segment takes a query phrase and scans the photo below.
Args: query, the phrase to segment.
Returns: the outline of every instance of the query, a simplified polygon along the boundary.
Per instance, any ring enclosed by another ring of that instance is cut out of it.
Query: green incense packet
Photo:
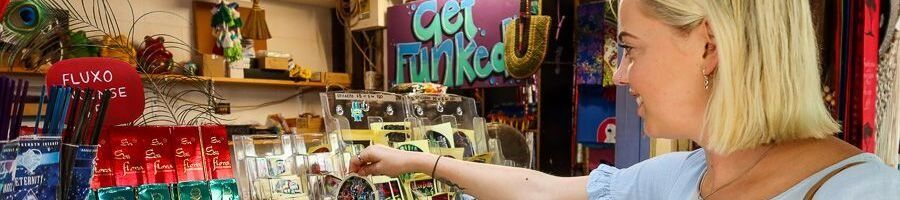
[[[212,200],[236,200],[240,199],[237,184],[235,179],[220,179],[216,180],[210,180],[209,184]]]
[[[188,181],[186,182],[182,182],[177,184],[177,200],[211,200],[210,189],[207,183],[203,181]]]
[[[97,195],[99,200],[135,200],[135,195],[134,191],[132,187],[109,187],[107,188],[102,188],[97,191]]]
[[[138,200],[174,200],[173,196],[168,184],[147,184],[145,185],[141,185],[138,190]]]

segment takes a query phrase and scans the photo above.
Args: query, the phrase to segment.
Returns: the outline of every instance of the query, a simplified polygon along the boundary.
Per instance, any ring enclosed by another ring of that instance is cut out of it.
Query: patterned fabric
[[[577,34],[576,61],[575,65],[576,69],[576,84],[589,85],[600,85],[607,87],[613,85],[612,77],[617,59],[617,51],[615,39],[616,31],[615,23],[606,19],[606,14],[609,10],[606,3],[602,2],[579,5],[577,13]]]
[[[897,166],[900,162],[898,151],[900,144],[900,117],[896,116],[900,113],[900,74],[897,68],[900,61],[900,35],[895,33],[893,36],[893,41],[885,52],[880,55],[880,59],[878,79],[878,94],[876,105],[877,138],[876,147],[876,154],[884,160],[889,165]],[[895,31],[900,31],[900,23],[898,23]]]
[[[237,10],[238,5],[236,2],[228,3],[221,0],[213,12],[213,15],[211,24],[213,28],[213,34],[217,40],[217,47],[223,49],[223,55],[228,62],[240,61],[243,55],[242,38],[240,28],[244,25]]]

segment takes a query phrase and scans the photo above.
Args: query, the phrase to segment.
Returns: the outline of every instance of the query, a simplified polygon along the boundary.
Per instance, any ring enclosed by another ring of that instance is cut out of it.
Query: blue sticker
[[[351,112],[351,116],[354,120],[356,122],[361,122],[363,117],[364,117],[363,111],[363,107],[362,102],[361,102],[356,101],[352,102]]]

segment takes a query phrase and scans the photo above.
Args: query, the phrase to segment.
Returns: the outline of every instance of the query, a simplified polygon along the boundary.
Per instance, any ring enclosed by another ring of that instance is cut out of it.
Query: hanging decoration
[[[846,69],[842,86],[845,101],[842,124],[844,140],[866,152],[874,152],[876,136],[876,107],[878,60],[878,14],[880,6],[880,1],[854,1],[845,3],[844,7],[849,9],[848,16],[855,20],[846,20],[847,33],[846,48],[841,48],[847,56],[842,71]]]
[[[515,78],[530,78],[540,67],[543,62],[547,47],[551,18],[548,16],[540,15],[540,4],[534,6],[532,1],[528,0],[523,0],[519,19],[514,19],[515,23],[506,24],[504,37],[506,69],[508,74]],[[537,14],[531,13],[533,6],[536,7]]]
[[[243,26],[242,33],[246,38],[258,40],[264,40],[272,38],[268,28],[265,16],[265,10],[261,8],[259,4],[261,0],[253,0],[253,6],[252,10],[249,15],[247,21],[247,26]]]
[[[232,62],[239,61],[243,57],[242,36],[240,30],[243,25],[238,11],[237,10],[238,5],[236,2],[228,3],[224,1],[220,1],[220,2],[213,11],[212,22],[213,34],[217,40],[217,47],[222,49],[222,52],[227,62]]]
[[[612,74],[615,72],[617,57],[617,48],[615,38],[616,33],[615,18],[610,19],[610,13],[615,11],[604,2],[593,3],[578,5],[576,21],[577,26],[576,31],[577,44],[576,51],[576,84],[589,85],[601,85],[605,87],[613,86]]]

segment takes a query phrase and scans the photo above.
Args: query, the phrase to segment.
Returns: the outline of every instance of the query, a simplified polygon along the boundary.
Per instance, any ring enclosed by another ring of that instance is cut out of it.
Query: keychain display
[[[269,134],[271,135],[233,135],[235,160],[235,172],[238,182],[241,199],[262,199],[271,200],[303,198],[307,196],[306,177],[306,166],[300,167],[297,163],[304,164],[307,159],[305,148],[295,148],[295,141],[299,139],[294,135]],[[297,159],[304,159],[299,163]],[[296,151],[304,151],[297,154]]]
[[[432,152],[429,145],[427,140],[416,140],[418,141],[403,142],[399,143],[395,143],[395,148],[406,151],[419,152],[424,152],[428,153]]]
[[[377,200],[381,199],[375,187],[368,179],[355,175],[350,175],[345,178],[338,188],[336,196],[338,200]]]
[[[411,114],[421,125],[426,126],[424,134],[427,138],[444,148],[459,148],[463,149],[463,157],[468,158],[476,155],[485,153],[487,149],[484,134],[484,119],[478,116],[475,101],[471,98],[449,94],[409,94],[405,96]]]
[[[385,176],[373,176],[372,180],[380,199],[385,200],[396,200],[407,199],[406,193],[403,188],[399,179]]]
[[[409,179],[404,181],[404,185],[409,189],[410,196],[413,199],[417,199],[428,198],[434,195],[438,194],[439,190],[435,183],[436,181],[429,176],[421,173],[416,173]]]
[[[392,146],[396,143],[405,142],[412,140],[412,134],[411,123],[407,122],[396,122],[392,123],[387,122],[383,123],[371,123],[371,129],[373,133],[372,140],[372,144],[380,144],[388,146]]]
[[[326,129],[322,140],[307,142],[309,157],[308,168],[309,198],[314,199],[455,199],[458,189],[450,184],[444,184],[423,173],[404,174],[397,177],[376,176],[372,177],[360,177],[347,172],[351,160],[368,145],[377,144],[393,147],[401,150],[434,154],[453,159],[457,159],[485,163],[505,163],[511,166],[518,166],[518,163],[507,162],[502,156],[500,139],[494,139],[490,144],[486,133],[487,129],[484,118],[478,116],[474,99],[450,94],[415,94],[399,95],[385,92],[367,91],[342,91],[321,93],[325,125]]]
[[[453,129],[451,123],[442,123],[442,124],[431,126],[426,127],[426,132],[425,136],[430,142],[431,146],[443,148],[454,148],[454,143],[453,134]]]

